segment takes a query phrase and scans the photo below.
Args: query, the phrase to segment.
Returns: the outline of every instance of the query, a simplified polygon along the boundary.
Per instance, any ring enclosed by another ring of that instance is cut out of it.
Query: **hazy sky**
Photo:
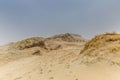
[[[86,38],[90,38],[97,34],[107,32],[114,32],[112,31],[120,32],[120,0],[0,0],[0,44],[4,44],[10,42],[17,41],[28,37],[37,36],[50,36],[56,34],[69,32],[71,33],[75,33],[83,35]]]

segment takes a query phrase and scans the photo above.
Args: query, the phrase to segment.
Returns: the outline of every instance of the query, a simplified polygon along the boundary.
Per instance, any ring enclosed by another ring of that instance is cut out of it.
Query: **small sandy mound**
[[[12,45],[13,48],[21,50],[34,47],[40,47],[45,48],[45,43],[43,38],[35,37],[31,38],[29,38],[18,42]]]
[[[84,48],[81,52],[81,55],[83,55],[82,60],[83,63],[94,63],[104,61],[105,63],[105,61],[110,63],[111,64],[115,64],[120,65],[120,34],[112,33],[107,33],[105,34],[99,35],[94,38],[88,42],[86,43]]]

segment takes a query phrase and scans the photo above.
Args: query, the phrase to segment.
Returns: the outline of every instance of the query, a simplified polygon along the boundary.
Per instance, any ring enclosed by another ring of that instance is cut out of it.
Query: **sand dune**
[[[120,34],[112,33],[108,33],[100,35],[99,35],[94,38],[88,42],[86,43],[84,48],[81,52],[82,55],[84,55],[83,60],[84,63],[91,63],[89,64],[93,63],[102,62],[106,62],[112,65],[120,65]]]
[[[119,49],[115,49],[113,52],[106,53],[110,48],[107,47],[112,47],[112,49],[117,46],[119,48],[119,35],[117,34],[105,34],[97,36],[96,37],[86,43],[86,42],[81,41],[81,42],[76,41],[68,42],[70,41],[65,41],[47,40],[46,39],[44,47],[36,45],[32,47],[29,41],[23,45],[25,46],[29,44],[30,44],[31,47],[23,49],[14,49],[7,45],[7,46],[0,47],[0,80],[120,80],[120,75],[119,77],[120,71],[120,66],[117,64],[111,64],[114,59],[117,61],[119,53]],[[60,45],[59,49],[55,47],[58,45]],[[101,57],[100,53],[104,54]],[[94,47],[94,51],[93,49]],[[93,57],[94,55],[94,59]]]

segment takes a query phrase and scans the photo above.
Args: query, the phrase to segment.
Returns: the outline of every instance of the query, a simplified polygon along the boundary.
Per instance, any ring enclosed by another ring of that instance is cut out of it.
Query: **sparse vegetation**
[[[86,40],[79,35],[75,34],[65,33],[67,34],[62,34],[47,38],[35,37],[30,38],[20,41],[17,42],[12,44],[12,45],[9,47],[13,49],[14,48],[15,49],[22,50],[34,47],[39,47],[43,48],[47,50],[47,49],[52,50],[56,50],[61,48],[62,46],[59,44],[54,43],[54,41],[58,41],[61,42],[59,41],[72,42],[83,42]]]
[[[108,33],[104,34],[95,36],[95,38],[94,38],[88,42],[86,43],[84,48],[81,52],[81,54],[82,54],[84,55],[83,60],[85,63],[90,63],[88,62],[92,63],[100,61],[104,59],[106,59],[110,62],[111,62],[115,59],[114,58],[118,57],[116,58],[120,57],[120,53],[119,55],[120,49],[120,34],[114,33]]]
[[[85,42],[86,41],[81,35],[69,33],[65,33],[65,34],[56,35],[52,37],[48,38],[49,39],[58,40],[56,41],[61,41],[74,42]]]

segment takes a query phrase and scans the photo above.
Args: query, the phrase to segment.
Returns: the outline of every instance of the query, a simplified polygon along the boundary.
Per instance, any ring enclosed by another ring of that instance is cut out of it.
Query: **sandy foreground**
[[[0,80],[120,80],[120,67],[118,66],[113,66],[105,64],[92,64],[88,65],[80,64],[80,60],[79,53],[81,49],[81,47],[68,47],[70,48],[66,48],[58,50],[54,50],[44,54],[40,56],[35,55],[33,56],[29,56],[16,59],[9,61],[9,59],[6,61],[7,60],[3,60],[3,62],[5,61],[7,62],[4,64],[0,65]]]

